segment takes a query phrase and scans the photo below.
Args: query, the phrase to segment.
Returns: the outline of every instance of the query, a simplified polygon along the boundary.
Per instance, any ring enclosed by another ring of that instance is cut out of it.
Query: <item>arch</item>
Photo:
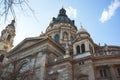
[[[4,54],[0,55],[0,62],[2,62],[4,58]]]
[[[19,72],[23,72],[26,68],[26,65],[28,68],[29,64],[28,66],[28,60],[26,59],[27,60],[23,60],[18,63],[17,68],[18,73]]]
[[[8,35],[7,38],[8,41],[10,41],[11,37],[11,35]]]
[[[80,48],[79,44],[76,48],[77,54],[81,53],[80,52]]]
[[[17,65],[17,71],[20,71],[24,65],[28,63],[28,60],[24,60],[20,61]]]
[[[73,36],[70,37],[71,42],[75,41],[74,40]]]
[[[68,33],[66,32],[63,33],[63,38],[64,40],[68,40]]]
[[[81,48],[82,51],[80,52],[84,53],[85,51],[85,44],[82,44],[81,47]]]
[[[57,33],[54,37],[55,42],[59,43],[59,35]]]

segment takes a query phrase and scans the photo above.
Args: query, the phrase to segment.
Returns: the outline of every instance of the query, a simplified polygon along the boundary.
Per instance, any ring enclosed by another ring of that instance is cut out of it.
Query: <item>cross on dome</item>
[[[83,28],[83,26],[81,22],[80,23],[80,30],[79,28],[78,33],[83,32],[87,32],[87,30]]]

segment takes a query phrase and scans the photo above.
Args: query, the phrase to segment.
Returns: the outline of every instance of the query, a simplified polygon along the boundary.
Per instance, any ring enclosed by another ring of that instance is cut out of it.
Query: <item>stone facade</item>
[[[27,38],[25,39],[11,50],[13,41],[15,35],[15,31],[14,22],[12,22],[6,30],[10,31],[11,32],[1,34],[0,49],[0,65],[1,71],[0,76],[1,74],[0,80],[4,79],[7,80],[59,80],[120,80],[120,46],[110,46],[108,45],[102,46],[95,44],[90,35],[83,27],[82,24],[80,29],[78,30],[74,23],[74,20],[69,19],[64,8],[61,8],[58,15],[56,18],[54,17],[48,26],[45,33],[40,34],[40,36],[36,37]],[[7,46],[7,48],[6,49],[3,45]],[[6,44],[3,43],[7,40]],[[7,37],[3,37],[3,35],[5,36]],[[7,36],[10,35],[11,37]]]

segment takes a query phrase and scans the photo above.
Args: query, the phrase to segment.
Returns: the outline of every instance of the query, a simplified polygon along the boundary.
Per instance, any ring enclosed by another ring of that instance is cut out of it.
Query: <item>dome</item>
[[[85,30],[81,24],[81,27],[78,31],[77,33],[86,32],[88,33],[86,29]]]
[[[74,20],[70,20],[70,18],[68,18],[67,14],[66,16],[66,10],[63,8],[59,10],[59,14],[58,14],[57,18],[53,17],[51,24],[56,23],[68,23],[75,26],[74,24]]]
[[[86,29],[82,28],[79,28],[81,29],[77,32],[87,32]]]
[[[82,33],[84,37],[85,35],[85,34],[89,36],[91,35],[87,32],[86,28],[85,30],[81,24],[81,28],[78,30],[77,34],[81,34],[82,36]]]

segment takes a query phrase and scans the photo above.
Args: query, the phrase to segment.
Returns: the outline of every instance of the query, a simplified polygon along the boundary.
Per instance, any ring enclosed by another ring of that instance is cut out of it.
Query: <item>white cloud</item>
[[[106,10],[104,9],[101,16],[100,20],[103,24],[106,20],[107,22],[110,18],[111,20],[111,18],[115,13],[115,12],[120,6],[120,1],[118,0],[114,0],[114,2],[113,2],[108,6],[108,10]]]
[[[70,6],[67,8],[66,9],[66,13],[69,17],[73,18],[77,18],[77,9],[74,8]]]

